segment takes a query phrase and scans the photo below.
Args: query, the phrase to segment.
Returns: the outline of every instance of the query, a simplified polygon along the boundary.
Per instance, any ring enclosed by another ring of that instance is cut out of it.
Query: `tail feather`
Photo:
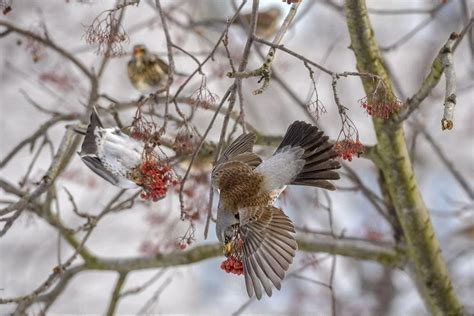
[[[305,171],[307,172],[318,171],[322,171],[331,170],[339,168],[340,165],[339,162],[338,162],[334,160],[329,160],[321,163],[311,164],[309,164],[305,165]]]
[[[329,137],[325,136],[323,136],[316,140],[310,147],[308,147],[303,155],[303,158],[306,159],[311,156],[313,156],[316,154],[321,154],[333,148],[332,144],[328,142]],[[322,131],[321,134],[322,135]]]
[[[91,114],[90,121],[90,122],[86,131],[84,140],[81,149],[81,155],[89,154],[96,154],[97,152],[97,147],[95,137],[95,129],[98,127],[102,128],[103,126],[101,122],[95,107],[94,106]]]
[[[305,159],[305,164],[300,172],[290,184],[297,185],[302,185],[319,187],[331,190],[335,190],[335,186],[327,180],[336,180],[340,178],[339,174],[333,170],[341,168],[340,163],[334,159],[337,155],[333,148],[332,144],[328,142],[328,137],[323,134],[317,127],[301,121],[295,121],[288,129],[281,143],[275,153],[277,153],[288,147],[299,147],[305,149],[301,159]]]

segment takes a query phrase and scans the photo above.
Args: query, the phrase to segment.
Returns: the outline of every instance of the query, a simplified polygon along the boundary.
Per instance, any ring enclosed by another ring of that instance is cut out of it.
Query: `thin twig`
[[[159,13],[162,26],[165,34],[169,68],[168,73],[168,80],[166,89],[165,110],[163,126],[162,128],[163,132],[166,132],[167,123],[168,119],[168,111],[170,99],[170,88],[173,82],[174,78],[175,66],[172,49],[173,45],[169,31],[166,19],[161,5],[160,0],[154,0]]]

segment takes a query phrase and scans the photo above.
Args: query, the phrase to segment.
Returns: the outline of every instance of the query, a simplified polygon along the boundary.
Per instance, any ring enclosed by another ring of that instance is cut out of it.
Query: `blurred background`
[[[141,292],[121,298],[116,313],[141,313],[226,314],[238,313],[263,314],[279,313],[329,315],[334,297],[338,315],[421,315],[427,313],[410,277],[405,271],[388,268],[374,262],[337,257],[332,291],[317,282],[288,277],[281,291],[275,291],[273,297],[249,302],[242,277],[227,274],[219,268],[223,256],[184,266],[133,272],[128,275],[123,290],[142,285],[159,273],[159,278]],[[461,43],[453,56],[458,82],[454,130],[442,132],[439,125],[443,110],[444,78],[405,125],[417,180],[430,213],[457,293],[468,311],[474,314],[474,209],[472,200],[437,153],[438,147],[472,188],[474,184],[473,144],[474,68],[472,31]],[[82,113],[89,94],[89,81],[74,65],[53,51],[16,34],[0,37],[0,159],[4,159],[14,148],[51,117],[31,104],[59,113]],[[431,63],[452,32],[462,30],[472,16],[473,4],[465,0],[375,1],[367,2],[374,32],[395,84],[398,99],[404,100],[413,95],[429,71]],[[189,228],[189,223],[179,221],[179,204],[177,194],[169,194],[165,199],[154,203],[137,200],[133,208],[108,215],[101,220],[86,243],[90,251],[102,257],[125,258],[168,251]],[[46,279],[60,257],[69,258],[72,249],[58,237],[58,231],[33,213],[25,211],[0,242],[0,297],[14,297],[30,293]],[[300,60],[278,50],[274,63],[274,78],[263,95],[254,96],[251,92],[259,87],[258,78],[244,79],[243,84],[246,121],[264,135],[281,137],[293,120],[312,120],[313,85],[307,69]],[[84,33],[98,15],[116,5],[116,1],[2,1],[13,9],[0,19],[47,37],[96,72],[102,59],[95,45],[86,44]],[[294,22],[281,42],[288,48],[336,72],[356,71],[354,53],[348,49],[350,42],[341,1],[303,0]],[[109,59],[99,87],[100,93],[125,103],[138,100],[141,95],[128,80],[126,68],[134,44],[143,44],[166,60],[166,41],[154,2],[143,0],[138,5],[125,8],[122,25],[130,40],[122,43],[123,55]],[[201,61],[209,54],[225,27],[225,22],[236,10],[230,1],[202,0],[198,1],[162,1],[173,41]],[[335,234],[372,240],[394,240],[391,229],[350,177],[350,172],[343,168],[337,191],[329,193]],[[54,207],[65,225],[76,228],[85,222],[73,213],[66,189],[73,195],[78,210],[97,215],[108,201],[120,191],[91,172],[77,156],[73,156],[66,169],[55,182],[58,203]],[[85,271],[74,277],[48,310],[52,314],[101,314],[106,311],[117,276],[115,272]],[[312,188],[290,187],[279,202],[297,227],[326,232],[329,228],[326,196]],[[9,163],[0,169],[1,178],[20,185],[26,192],[35,187],[51,163],[51,149],[38,151],[26,145]],[[371,120],[358,101],[365,96],[359,77],[338,80],[339,95],[358,131],[361,142],[370,146],[376,142]],[[209,164],[192,170],[193,195],[191,200],[199,215],[195,223],[195,241],[188,247],[217,242],[212,222],[207,241],[203,236],[209,187]],[[314,68],[314,75],[319,100],[326,110],[317,121],[317,125],[336,141],[341,127],[331,87],[331,77]],[[333,257],[327,254],[299,252],[289,273],[307,265],[301,275],[328,285]],[[231,69],[221,45],[214,57],[203,69],[209,90],[221,98],[233,80],[224,75]],[[376,169],[369,160],[355,158],[347,165],[372,192],[381,197]],[[242,25],[231,25],[228,36],[230,53],[237,66],[247,37]],[[197,65],[188,55],[175,51],[176,71],[181,74],[191,74]],[[276,0],[261,0],[260,11],[276,9],[281,12],[275,25],[279,26],[291,6]],[[197,109],[192,120],[193,125],[202,135],[213,113],[211,109]],[[58,122],[47,131],[47,141],[56,150],[68,122]],[[255,69],[263,63],[256,50],[267,53],[268,47],[255,43],[247,69]],[[195,76],[182,92],[182,96],[190,97],[201,85],[201,76]],[[209,137],[209,141],[218,142],[223,115],[219,115]],[[135,109],[130,107],[118,113],[124,125],[131,124]],[[0,202],[8,203],[17,198],[0,190]],[[0,315],[13,312],[15,305],[0,305]],[[272,147],[258,146],[256,150],[264,156],[272,154]],[[175,137],[180,125],[170,122],[169,138]],[[30,314],[39,314],[43,307],[39,302],[30,308]],[[177,76],[171,92],[184,82],[186,76]],[[112,102],[101,97],[97,104],[107,109]],[[115,125],[111,115],[103,115],[105,126]],[[251,11],[250,0],[243,9],[244,14]],[[182,111],[189,113],[190,105],[182,105]],[[178,166],[177,173],[183,175],[186,170]],[[38,159],[30,171],[31,159]],[[428,132],[430,141],[419,129]]]

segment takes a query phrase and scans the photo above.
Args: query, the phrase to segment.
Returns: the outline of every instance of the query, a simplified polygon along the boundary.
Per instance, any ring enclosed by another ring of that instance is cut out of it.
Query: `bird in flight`
[[[94,106],[90,119],[90,123],[85,133],[85,137],[79,154],[83,162],[95,173],[107,181],[121,188],[130,189],[137,188],[139,184],[132,171],[142,162],[142,156],[144,145],[142,141],[135,139],[124,133],[118,127],[104,128]]]
[[[128,76],[133,86],[142,93],[151,93],[158,89],[164,89],[167,83],[169,70],[169,66],[155,54],[148,51],[145,45],[135,45],[133,48],[132,57],[128,63],[127,68],[128,72]]]
[[[250,297],[256,295],[257,299],[261,298],[264,290],[268,296],[272,296],[272,287],[281,289],[281,283],[295,255],[297,248],[294,225],[284,212],[273,205],[275,201],[287,185],[302,185],[335,190],[335,186],[329,181],[341,178],[335,170],[341,167],[340,163],[334,159],[337,155],[328,139],[317,127],[301,121],[295,121],[288,129],[280,145],[269,159],[263,160],[252,151],[256,138],[254,133],[241,134],[223,153],[212,170],[212,185],[220,194],[216,224],[216,234],[223,247],[224,255],[238,263],[243,270],[247,292]]]

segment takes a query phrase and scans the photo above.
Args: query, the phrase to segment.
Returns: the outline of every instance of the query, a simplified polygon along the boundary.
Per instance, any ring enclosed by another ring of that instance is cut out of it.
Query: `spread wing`
[[[258,166],[262,161],[259,156],[252,152],[253,146],[256,139],[256,134],[251,133],[241,135],[224,150],[213,169],[212,174],[212,182],[214,186],[219,187],[217,184],[225,170],[229,170],[239,168],[243,171],[248,172]]]
[[[95,173],[107,181],[114,185],[118,185],[119,181],[116,176],[115,176],[103,166],[101,161],[100,160],[97,156],[89,155],[81,155],[81,158],[84,163]]]
[[[248,133],[241,135],[229,145],[221,155],[216,165],[230,161],[234,160],[241,161],[250,165],[254,164],[258,164],[262,161],[256,154],[252,153],[253,147],[256,140],[256,135],[252,133]]]
[[[258,300],[262,297],[262,286],[268,296],[272,296],[272,283],[277,289],[281,289],[281,283],[295,255],[297,248],[294,225],[281,209],[276,208],[272,206],[262,206],[260,207],[244,208],[239,210],[240,222],[243,239],[243,261],[245,281],[248,294],[250,297],[255,294]]]

